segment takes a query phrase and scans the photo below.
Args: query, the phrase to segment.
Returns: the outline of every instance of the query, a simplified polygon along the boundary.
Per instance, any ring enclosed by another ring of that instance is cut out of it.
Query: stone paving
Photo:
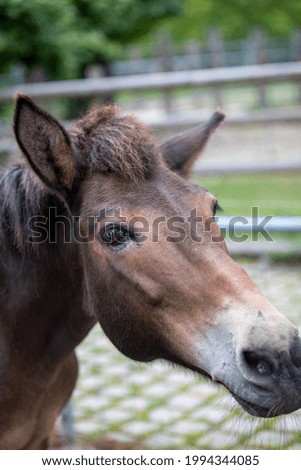
[[[261,420],[246,415],[225,391],[192,373],[159,361],[152,364],[139,364],[125,358],[113,347],[97,325],[77,350],[80,363],[80,377],[73,398],[75,425],[77,435],[89,442],[104,436],[122,443],[131,443],[141,449],[255,449],[301,449],[301,411],[277,419]],[[276,264],[264,267],[258,262],[245,261],[241,263],[251,276],[277,308],[284,313],[301,328],[301,266]]]

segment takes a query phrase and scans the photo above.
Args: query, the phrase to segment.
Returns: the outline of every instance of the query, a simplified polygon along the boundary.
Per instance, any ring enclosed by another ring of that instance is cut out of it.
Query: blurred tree
[[[301,2],[294,0],[288,0],[284,1],[280,0],[229,0],[225,2],[224,0],[205,0],[201,2],[198,0],[187,0],[187,6],[185,14],[179,19],[176,18],[161,22],[161,26],[164,26],[172,31],[175,40],[198,39],[207,32],[208,28],[213,27],[217,27],[222,30],[226,38],[232,39],[245,37],[253,28],[263,28],[269,33],[274,36],[285,36],[290,34],[292,30],[300,28],[301,24]]]
[[[21,63],[26,65],[29,70],[34,67],[41,66],[50,76],[58,76],[61,70],[68,71],[74,67],[72,56],[70,58],[68,45],[70,41],[68,34],[68,29],[73,20],[74,13],[68,0],[53,0],[49,1],[41,0],[31,0],[27,1],[17,0],[0,0],[0,54],[1,58],[0,67],[0,72],[5,72],[9,70],[12,65]]]
[[[160,20],[183,13],[187,0],[95,0],[70,0],[72,4],[76,9],[76,17],[80,20],[78,23],[81,33],[80,37],[85,37],[87,31],[90,36],[90,42],[87,41],[86,46],[82,52],[82,65],[83,67],[91,63],[102,63],[106,68],[105,72],[110,75],[109,64],[111,59],[120,56],[121,46],[147,36],[149,32]],[[106,40],[106,47],[100,47],[98,34],[100,29]]]
[[[212,0],[208,18],[211,24],[220,25],[226,37],[243,37],[254,28],[260,28],[264,29],[273,36],[284,36],[289,34],[295,28],[300,27],[301,13],[301,3],[295,0],[254,0],[251,2],[248,0],[230,0],[226,3],[221,0]]]
[[[85,66],[90,63],[108,60],[122,55],[122,45],[134,40],[147,33],[158,21],[170,16],[180,14],[183,10],[184,0],[116,0],[0,0],[0,73],[7,72],[14,64],[24,64],[30,70],[39,66],[52,78],[68,78],[80,75]]]

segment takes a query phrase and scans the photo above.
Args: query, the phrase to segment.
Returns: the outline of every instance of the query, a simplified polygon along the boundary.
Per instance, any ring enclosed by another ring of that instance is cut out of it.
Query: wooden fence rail
[[[36,99],[75,97],[87,97],[93,98],[125,91],[139,91],[156,90],[164,92],[181,88],[210,87],[218,87],[242,83],[254,85],[287,81],[293,81],[301,84],[301,62],[290,62],[292,63],[268,64],[184,71],[174,71],[150,74],[88,79],[24,84],[18,86],[18,90],[28,94]],[[301,109],[297,107],[289,110],[262,109],[250,113],[246,112],[227,117],[227,125],[255,124],[288,123],[301,123]],[[220,165],[210,164],[202,166],[202,174],[216,174],[231,173],[235,174],[283,171],[301,171],[301,162],[290,161],[283,163],[274,161],[267,164],[237,165],[224,167]],[[168,131],[196,126],[202,123],[204,115],[200,116],[198,111],[192,110],[182,116],[178,113],[168,114],[163,116],[159,114],[146,119],[147,124],[156,130],[158,134]],[[16,91],[15,87],[0,89],[0,103],[10,101]],[[15,143],[8,140],[1,142],[0,154],[9,154],[15,150]],[[11,137],[11,126],[1,126],[0,131],[0,136]]]
[[[207,69],[184,71],[177,71],[138,75],[132,75],[124,77],[105,77],[86,79],[60,81],[29,84],[22,84],[17,87],[18,90],[28,94],[33,97],[38,99],[68,97],[92,97],[106,95],[126,91],[136,91],[157,90],[162,91],[183,88],[192,88],[208,86],[216,87],[228,85],[247,83],[254,85],[286,81],[292,81],[301,82],[301,62],[290,62],[292,63],[268,64],[233,67],[224,67],[213,69]],[[9,87],[0,90],[0,102],[10,101],[16,91],[16,87]]]

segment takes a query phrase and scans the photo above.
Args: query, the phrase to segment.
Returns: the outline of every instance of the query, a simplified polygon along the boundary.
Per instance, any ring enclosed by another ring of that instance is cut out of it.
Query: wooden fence
[[[179,43],[175,42],[168,31],[159,30],[144,47],[133,45],[127,47],[124,52],[125,58],[111,63],[111,71],[113,75],[121,75],[137,73],[152,73],[161,71],[184,70],[190,70],[204,68],[230,67],[257,64],[287,62],[301,60],[301,30],[294,30],[290,36],[277,38],[269,36],[263,29],[257,28],[250,32],[248,36],[239,40],[226,40],[220,30],[211,27],[201,38],[201,32],[199,38]],[[98,73],[102,71],[93,65],[87,72]]]
[[[268,64],[233,67],[223,67],[216,69],[165,72],[141,75],[141,74],[124,77],[106,77],[25,84],[17,85],[19,90],[37,99],[75,97],[88,97],[103,96],[128,91],[135,92],[151,90],[158,90],[158,91],[193,88],[209,86],[214,87],[222,87],[227,85],[244,84],[250,84],[254,85],[288,81],[301,82],[301,62],[290,62],[292,63]],[[17,87],[9,87],[0,90],[0,103],[11,100]]]
[[[301,86],[301,62],[292,62],[290,63],[255,65],[236,67],[225,67],[204,70],[178,71],[120,77],[104,77],[76,80],[23,84],[18,86],[18,90],[28,94],[36,100],[57,99],[69,97],[74,98],[88,98],[92,100],[109,95],[125,92],[147,92],[154,89],[159,93],[172,93],[180,89],[203,89],[208,87],[222,91],[224,87],[245,84],[249,86],[265,86],[270,83],[293,82]],[[298,106],[292,109],[287,111],[264,108],[254,112],[227,118],[227,125],[258,124],[262,125],[279,122],[301,123],[301,110]],[[165,116],[149,120],[148,124],[159,132],[179,128],[192,127],[201,123],[199,112],[192,112],[186,113],[184,118],[178,113],[173,113],[167,106]],[[224,168],[208,168],[206,172],[243,172],[301,170],[301,162],[287,165],[275,165],[239,168],[235,166]],[[15,87],[0,89],[0,103],[11,101],[16,91]],[[6,134],[8,127],[0,129],[0,135]],[[4,152],[11,149],[10,144],[5,143]]]
[[[180,127],[193,124],[193,116],[188,117],[187,124],[176,116],[172,116],[174,108],[171,95],[175,90],[184,89],[203,89],[207,86],[211,88],[215,97],[215,106],[223,106],[222,91],[225,87],[244,84],[253,87],[257,87],[259,100],[259,104],[262,104],[263,89],[270,83],[289,82],[297,83],[300,91],[301,89],[301,62],[289,62],[291,63],[268,64],[233,67],[223,67],[215,69],[162,72],[150,74],[140,74],[123,77],[103,77],[73,80],[23,84],[17,86],[0,89],[0,103],[9,101],[13,98],[16,88],[36,99],[65,98],[89,98],[93,101],[97,98],[115,95],[122,92],[146,92],[150,90],[155,90],[163,95],[168,120],[150,123],[154,127],[158,128],[171,127]],[[239,118],[229,119],[229,123],[266,122],[287,120],[292,121],[299,121],[301,114],[298,109],[284,115],[271,112],[259,113]],[[267,101],[265,96],[265,106]]]

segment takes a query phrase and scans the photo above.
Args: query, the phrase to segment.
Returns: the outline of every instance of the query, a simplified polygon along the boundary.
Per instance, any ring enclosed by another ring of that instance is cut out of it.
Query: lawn
[[[251,216],[251,207],[259,207],[259,215],[286,216],[301,216],[301,173],[288,173],[286,174],[235,175],[209,176],[194,176],[193,180],[213,193],[218,199],[220,205],[223,209],[223,215],[236,215]]]
[[[219,203],[223,210],[219,215],[232,216],[243,216],[250,217],[252,214],[252,207],[258,207],[258,216],[301,216],[301,173],[289,173],[287,174],[276,174],[246,175],[206,176],[204,177],[194,176],[193,180],[213,193],[218,199]],[[299,252],[301,244],[301,233],[274,233],[270,234],[274,240],[284,240],[290,244],[292,253]],[[258,240],[263,240],[260,235]],[[249,239],[251,234],[247,234]]]

